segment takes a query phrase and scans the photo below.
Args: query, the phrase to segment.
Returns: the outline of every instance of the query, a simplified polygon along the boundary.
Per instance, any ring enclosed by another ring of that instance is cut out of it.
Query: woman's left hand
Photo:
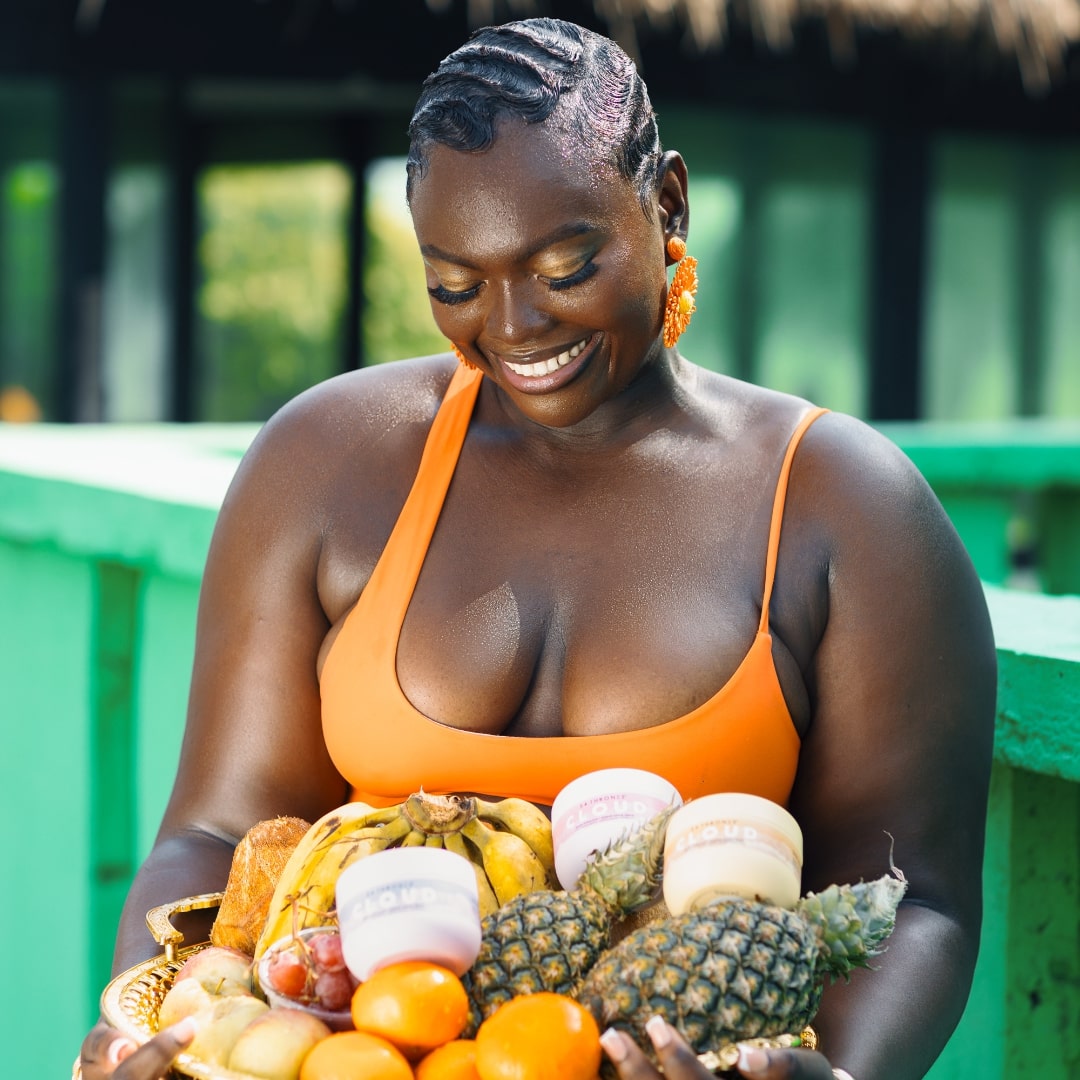
[[[646,1026],[662,1068],[662,1074],[628,1035],[612,1029],[604,1033],[601,1040],[604,1051],[615,1066],[621,1080],[713,1080],[715,1074],[699,1062],[693,1050],[676,1030],[659,1017],[653,1017]],[[805,1049],[768,1049],[741,1048],[737,1070],[740,1076],[753,1080],[851,1080],[842,1070],[834,1070],[823,1054]]]

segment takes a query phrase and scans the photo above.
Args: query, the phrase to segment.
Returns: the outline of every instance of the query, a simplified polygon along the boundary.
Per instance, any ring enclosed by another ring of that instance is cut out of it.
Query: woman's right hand
[[[196,1031],[194,1023],[188,1018],[166,1029],[141,1046],[115,1029],[103,1023],[96,1025],[86,1037],[81,1048],[80,1058],[83,1080],[101,1080],[105,1077],[111,1077],[115,1080],[162,1080],[166,1075],[173,1060],[194,1038]]]

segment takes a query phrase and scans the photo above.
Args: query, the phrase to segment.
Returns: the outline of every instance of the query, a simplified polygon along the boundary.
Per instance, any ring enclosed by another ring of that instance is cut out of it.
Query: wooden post
[[[198,153],[195,122],[186,109],[183,84],[174,84],[170,89],[169,103],[166,110],[169,148],[169,170],[172,180],[169,203],[168,244],[171,260],[169,283],[171,298],[171,332],[168,355],[169,389],[168,419],[185,423],[196,419],[196,389],[197,373],[194,355],[194,294],[196,226],[196,187],[198,168]]]
[[[346,227],[346,291],[343,315],[344,323],[342,339],[342,370],[350,370],[364,366],[364,349],[362,323],[365,305],[363,278],[366,238],[365,208],[366,200],[366,170],[372,159],[369,128],[363,117],[353,115],[342,119],[339,126],[342,134],[342,160],[349,171],[352,182],[351,205]]]
[[[869,415],[872,420],[917,419],[921,413],[921,382],[924,274],[929,176],[927,136],[924,132],[888,127],[879,132],[874,145],[869,296]]]
[[[58,386],[59,419],[67,421],[99,421],[103,416],[102,382],[103,345],[102,318],[106,234],[105,205],[109,149],[109,87],[103,76],[73,75],[64,81],[62,95],[60,151],[60,327]]]

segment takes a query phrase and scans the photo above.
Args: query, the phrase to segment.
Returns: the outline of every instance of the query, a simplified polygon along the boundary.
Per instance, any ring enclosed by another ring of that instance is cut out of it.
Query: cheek
[[[640,262],[624,275],[618,275],[606,298],[606,309],[617,323],[626,330],[633,326],[640,332],[645,332],[651,335],[659,332],[662,323],[667,283],[666,273],[662,263],[649,267],[643,267]]]
[[[435,324],[441,334],[452,341],[465,342],[475,336],[473,321],[475,315],[469,314],[472,306],[468,304],[456,305],[446,305],[430,299],[430,306]]]
[[[643,238],[636,243],[627,246],[611,264],[610,282],[621,293],[620,300],[639,306],[645,304],[662,306],[667,283],[667,271],[661,248]]]

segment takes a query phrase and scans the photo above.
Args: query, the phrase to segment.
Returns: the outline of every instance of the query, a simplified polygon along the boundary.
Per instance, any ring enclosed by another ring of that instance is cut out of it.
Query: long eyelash
[[[429,287],[427,291],[432,298],[438,302],[447,305],[452,305],[466,302],[474,298],[480,288],[479,284],[465,291],[451,291],[440,285],[433,287]]]
[[[550,289],[557,291],[570,288],[582,283],[595,274],[599,268],[597,264],[591,260],[572,274],[566,277],[555,279],[548,279],[547,283]]]

